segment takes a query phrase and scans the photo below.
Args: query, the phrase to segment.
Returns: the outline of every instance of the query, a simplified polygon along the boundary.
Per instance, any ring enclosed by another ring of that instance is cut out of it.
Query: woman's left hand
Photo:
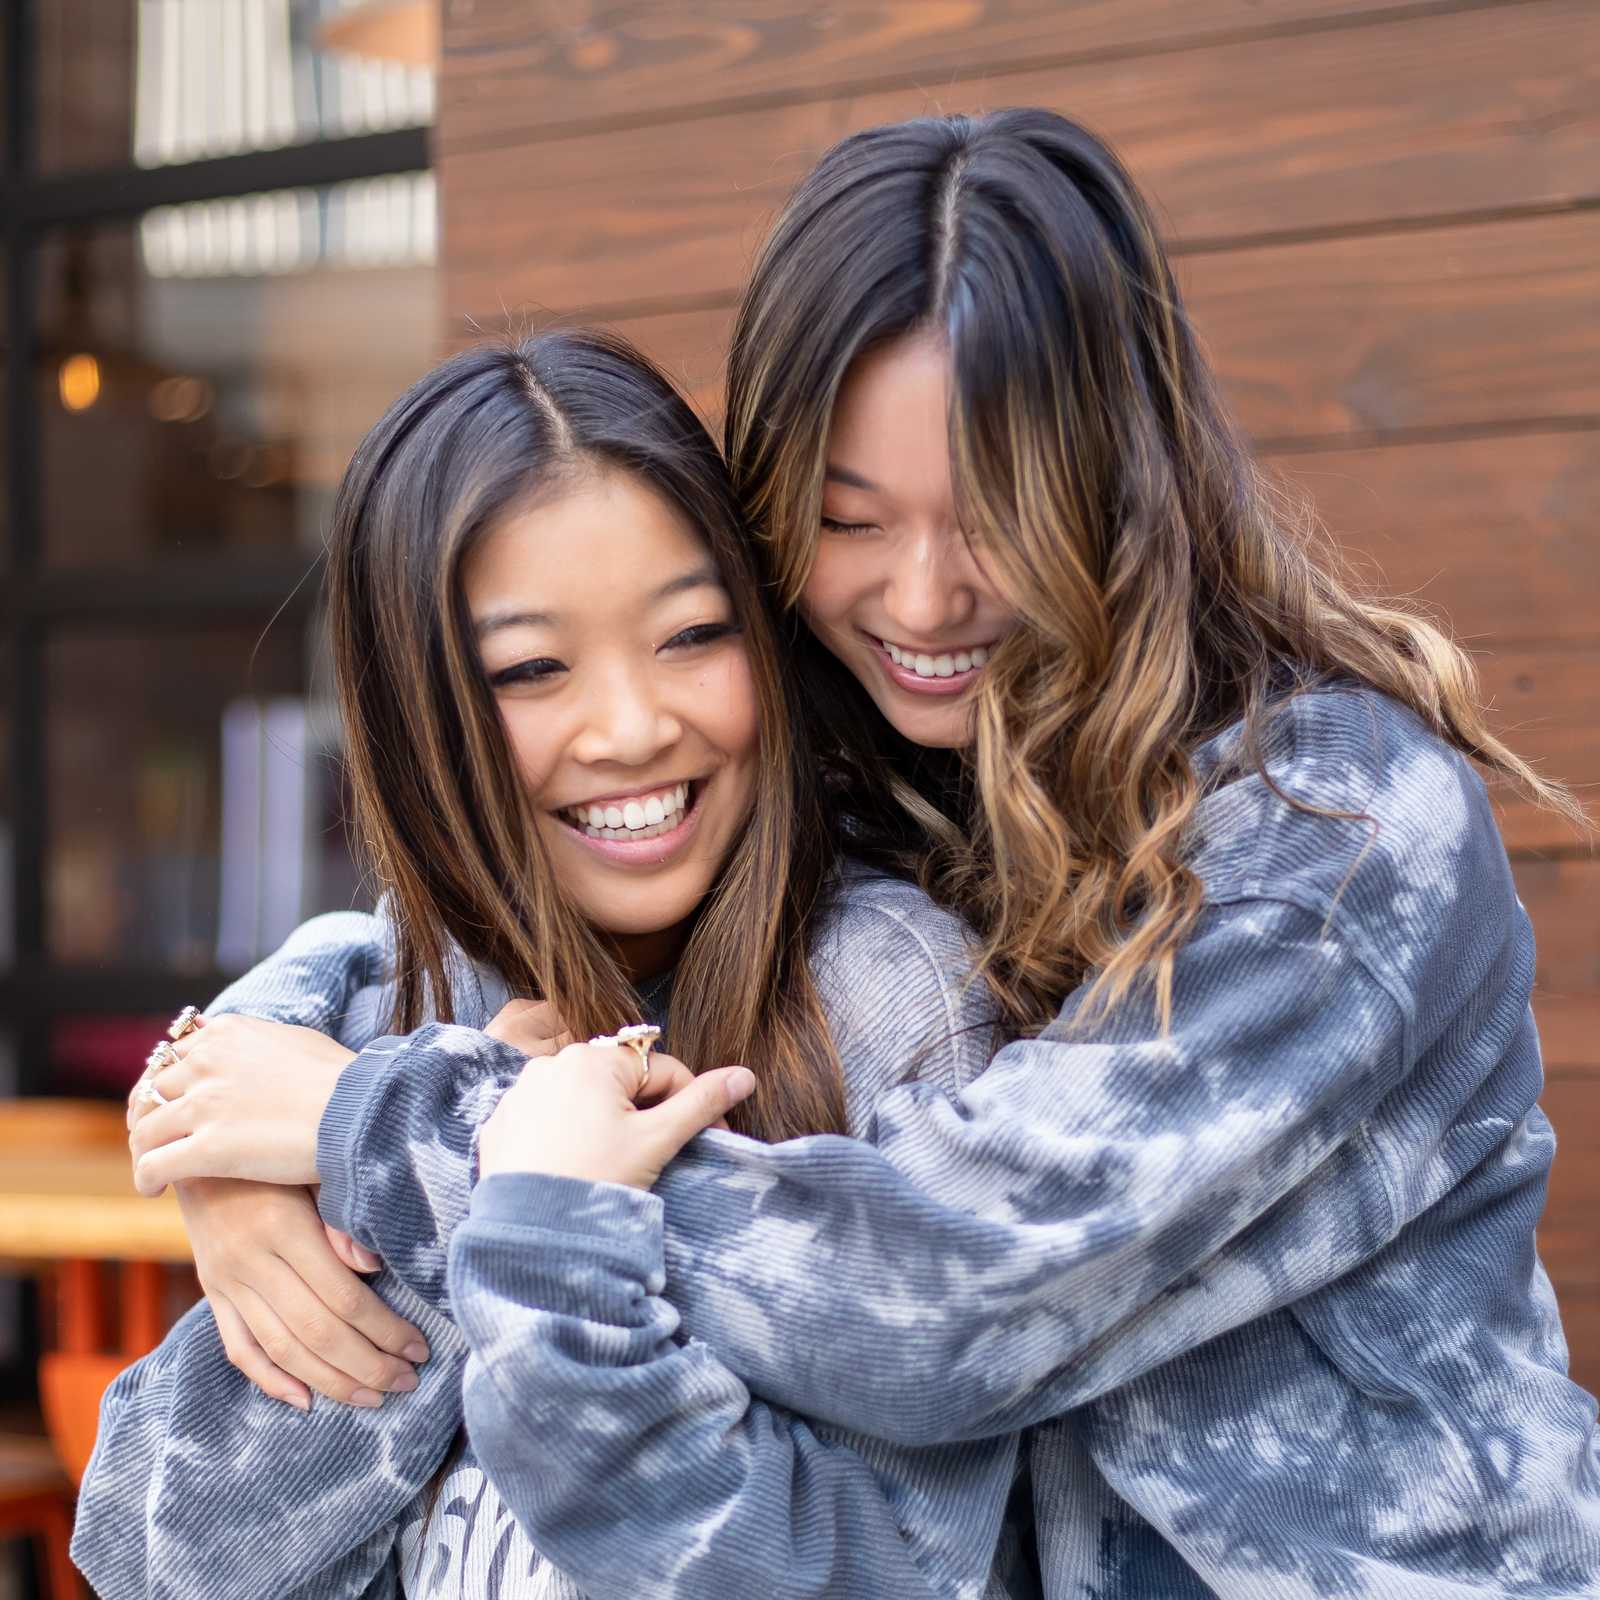
[[[137,1117],[130,1134],[136,1188],[146,1196],[158,1195],[171,1182],[201,1177],[236,1178],[288,1185],[317,1183],[316,1146],[319,1125],[338,1078],[355,1054],[313,1029],[233,1015],[215,1017],[171,1046],[180,1060],[151,1074],[149,1080],[168,1103],[159,1105],[136,1093],[132,1099]]]
[[[755,1088],[754,1075],[745,1067],[722,1068],[695,1076],[677,1060],[658,1051],[651,1056],[649,1078],[642,1087],[640,1058],[628,1047],[586,1044],[567,1046],[552,1057],[531,1060],[482,1128],[479,1138],[480,1176],[504,1172],[532,1172],[650,1189],[666,1165],[693,1136],[717,1123]]]

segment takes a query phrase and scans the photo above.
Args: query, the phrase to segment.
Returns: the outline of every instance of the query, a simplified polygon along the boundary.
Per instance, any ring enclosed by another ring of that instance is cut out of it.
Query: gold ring
[[[661,1036],[661,1029],[653,1024],[641,1023],[627,1026],[614,1035],[597,1036],[589,1041],[589,1045],[607,1047],[625,1047],[634,1051],[639,1057],[642,1067],[641,1077],[634,1091],[634,1098],[643,1090],[649,1079],[651,1051]]]
[[[198,1030],[202,1025],[203,1018],[199,1008],[187,1004],[169,1026],[168,1034],[169,1040],[176,1041],[186,1036],[189,1032]]]
[[[149,1074],[169,1066],[176,1066],[181,1059],[168,1041],[162,1040],[157,1043],[146,1060],[146,1073]]]

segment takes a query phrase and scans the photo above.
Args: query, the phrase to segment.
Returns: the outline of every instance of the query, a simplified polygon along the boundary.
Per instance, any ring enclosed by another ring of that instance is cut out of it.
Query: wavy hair
[[[798,602],[816,553],[829,418],[850,367],[863,353],[910,334],[930,333],[948,345],[951,368],[950,452],[958,515],[1020,617],[976,689],[968,793],[909,780],[865,708],[831,719],[831,763],[865,819],[860,831],[919,861],[924,885],[971,916],[983,934],[983,972],[1013,1023],[1027,1031],[1052,1018],[1064,992],[1092,980],[1080,1017],[1091,1021],[1146,982],[1169,1019],[1173,959],[1202,907],[1202,884],[1183,858],[1183,839],[1201,792],[1190,754],[1203,739],[1242,719],[1249,761],[1258,771],[1264,721],[1287,694],[1330,681],[1360,681],[1413,708],[1439,736],[1536,800],[1579,820],[1578,805],[1501,743],[1485,724],[1471,661],[1434,624],[1398,603],[1369,603],[1312,551],[1310,522],[1255,464],[1222,405],[1147,205],[1109,148],[1079,125],[1043,109],[1010,109],[986,116],[929,118],[866,130],[835,145],[795,191],[765,242],[737,316],[730,356],[726,448],[742,507],[787,601]],[[872,790],[904,802],[895,822]]]
[[[357,449],[338,492],[328,553],[331,632],[359,841],[394,914],[397,1030],[454,1016],[451,945],[502,973],[514,994],[555,999],[567,1028],[581,1039],[638,1019],[641,1002],[610,941],[570,905],[548,860],[475,643],[462,580],[463,562],[495,522],[588,471],[625,473],[672,504],[702,537],[733,600],[760,711],[754,808],[698,915],[673,979],[672,1046],[694,1064],[755,1063],[762,1091],[729,1114],[738,1129],[768,1141],[845,1127],[842,1075],[807,961],[808,942],[834,865],[832,842],[786,663],[715,444],[670,383],[634,349],[604,334],[568,331],[472,348],[443,363],[397,401]]]

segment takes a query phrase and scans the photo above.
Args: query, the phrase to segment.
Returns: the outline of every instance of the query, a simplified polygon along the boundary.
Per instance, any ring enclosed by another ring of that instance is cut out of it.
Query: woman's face
[[[553,499],[507,517],[476,545],[464,567],[465,592],[483,663],[555,872],[570,901],[599,929],[618,937],[625,958],[640,976],[671,959],[674,935],[705,898],[753,804],[758,745],[758,709],[744,644],[728,594],[697,531],[664,498],[625,474],[596,471]]]
[[[1016,621],[957,524],[950,474],[948,431],[949,359],[944,343],[931,336],[914,335],[872,351],[854,363],[839,394],[829,432],[820,549],[800,602],[806,620],[818,637],[861,681],[887,720],[905,737],[923,746],[959,747],[970,739],[972,689],[993,647]]]

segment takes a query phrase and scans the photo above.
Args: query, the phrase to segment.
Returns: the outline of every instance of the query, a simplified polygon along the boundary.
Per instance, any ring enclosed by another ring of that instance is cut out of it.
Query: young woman
[[[661,1291],[659,1203],[643,1191],[684,1140],[721,1117],[757,1140],[865,1129],[874,1096],[913,1073],[952,1097],[992,1049],[994,1013],[970,972],[961,926],[908,885],[841,873],[716,448],[669,386],[633,353],[597,336],[563,335],[457,356],[401,398],[361,447],[342,487],[332,540],[330,607],[360,827],[388,897],[367,985],[341,1002],[339,1037],[222,1015],[179,1027],[141,1091],[136,1141],[181,1135],[195,1152],[229,1119],[288,1184],[316,1178],[315,1135],[334,1084],[378,1067],[399,1041],[369,1042],[385,1023],[415,1029],[441,1071],[468,1059],[506,992],[557,994],[580,1038],[651,1017],[699,1055],[762,1060],[760,1094],[742,1066],[701,1075],[603,1038],[564,1049],[507,1098],[451,1276],[450,1321],[400,1289],[396,1297],[433,1348],[408,1405],[292,1410],[262,1399],[228,1363],[204,1307],[111,1388],[81,1499],[74,1554],[102,1596],[462,1595],[500,1599],[573,1594],[592,1568],[608,1592],[701,1595],[770,1568],[773,1595],[1010,1593],[990,1568],[1018,1457],[1014,1435],[932,1452],[859,1441],[758,1403],[704,1346],[680,1344]],[[604,1491],[572,1496],[562,1458],[598,1383],[629,1444]],[[303,929],[275,971],[311,992],[342,958],[349,917]],[[459,1430],[464,1347],[469,1395],[501,1422],[500,1498]],[[393,1160],[441,1174],[456,1164],[444,1131],[415,1128]],[[534,1503],[555,1531],[535,1550],[505,1509]],[[206,1074],[214,1056],[236,1064],[266,1040],[260,1075]],[[416,1252],[446,1241],[415,1213],[405,1223]],[[605,1518],[645,1512],[653,1526],[619,1540]],[[301,1052],[292,1075],[273,1071],[274,1049]],[[209,1217],[194,1210],[203,1274]],[[233,1287],[238,1317],[263,1311]]]
[[[1552,1151],[1531,1014],[1532,941],[1474,762],[1554,805],[1568,805],[1487,731],[1464,656],[1416,616],[1363,602],[1313,562],[1220,408],[1145,205],[1105,147],[1059,116],[1017,111],[876,128],[833,149],[791,200],[762,254],[738,319],[730,362],[728,450],[746,516],[824,654],[808,662],[829,777],[849,802],[851,847],[906,861],[979,926],[988,987],[1024,1032],[953,1105],[909,1083],[879,1100],[866,1143],[820,1138],[762,1147],[716,1132],[695,1141],[661,1176],[669,1295],[684,1324],[762,1396],[902,1443],[927,1445],[1029,1425],[1041,1584],[1051,1595],[1588,1595],[1600,1584],[1600,1456],[1593,1401],[1567,1379],[1559,1319],[1533,1243]],[[323,1123],[324,1213],[431,1293],[399,1213],[425,1205],[442,1233],[465,1212],[435,1199],[466,1184],[470,1133],[453,1134],[461,1172],[393,1171],[377,1194],[349,1181],[403,1127],[464,1127],[521,1062],[491,1042],[451,1075],[423,1050],[395,1054],[393,1077]],[[969,782],[945,783],[931,751],[959,749]],[[152,1177],[208,1170],[168,1155]]]

